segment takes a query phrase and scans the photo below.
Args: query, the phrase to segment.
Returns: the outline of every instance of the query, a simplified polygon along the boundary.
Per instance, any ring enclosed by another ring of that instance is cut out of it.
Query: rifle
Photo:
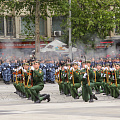
[[[68,67],[67,70],[67,84],[69,82],[68,79]]]
[[[114,69],[115,78],[115,82],[116,88],[118,86],[117,83],[116,72]]]
[[[32,70],[29,69],[28,77],[27,86],[27,88],[29,83],[30,77],[30,71]],[[30,66],[30,68],[31,68],[31,67]]]
[[[59,70],[59,85],[61,82],[61,70]]]
[[[74,82],[74,77],[73,68],[72,71],[72,77],[73,87],[75,83]]]
[[[95,83],[96,81],[96,69],[95,71]]]
[[[107,84],[109,82],[108,77],[108,72],[106,68],[106,78]]]
[[[88,66],[87,69],[87,81],[89,86],[90,86],[90,82],[89,75]]]
[[[17,69],[15,75],[16,73],[16,81],[15,81],[17,85],[18,83],[17,74],[18,76]]]

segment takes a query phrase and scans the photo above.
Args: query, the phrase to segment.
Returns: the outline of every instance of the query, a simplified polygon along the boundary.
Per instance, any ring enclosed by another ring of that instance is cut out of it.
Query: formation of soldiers
[[[39,68],[40,64],[39,61],[35,61],[30,64],[28,63],[23,63],[23,65],[22,66],[18,66],[15,70],[14,68],[13,77],[13,84],[16,90],[16,92],[15,93],[19,95],[19,96],[23,98],[28,98],[26,99],[31,100],[35,102],[35,103],[39,103],[44,100],[47,100],[48,103],[50,100],[50,95],[48,94],[40,94],[40,91],[44,88],[43,75],[44,77],[43,71]]]
[[[82,96],[82,98],[85,102],[90,101],[88,102],[93,102],[94,100],[92,99],[98,100],[98,98],[94,95],[97,94],[103,93],[103,95],[110,95],[115,98],[120,98],[120,92],[119,94],[120,88],[120,65],[119,58],[117,58],[116,61],[114,61],[111,65],[109,61],[105,62],[100,60],[99,62],[95,63],[95,61],[93,62],[89,61],[83,62],[79,67],[79,62],[74,61],[74,62],[61,65],[56,71],[55,76],[56,74],[56,81],[58,82],[60,94],[64,94],[67,96],[71,96],[75,99],[79,99],[80,96]],[[78,88],[81,88],[81,91],[78,91]],[[92,92],[95,91],[95,94]]]
[[[18,67],[23,66],[24,63],[28,62],[29,64],[29,65],[36,60],[21,60],[23,61],[13,60],[9,61],[9,59],[6,59],[0,66],[0,73],[1,79],[2,77],[5,84],[10,84],[11,81],[13,81],[13,71]],[[43,78],[44,84],[47,82],[51,83],[55,83],[55,71],[56,67],[53,60],[49,60],[43,61],[45,60],[39,60],[40,65],[39,66],[39,67],[43,72],[44,73]]]
[[[120,86],[120,65],[119,58],[115,58],[113,62],[111,58],[109,58],[105,60],[101,58],[99,61],[94,61],[94,60],[82,62],[83,61],[75,61],[71,62],[70,59],[66,60],[64,60],[54,61],[53,59],[44,61],[43,59],[38,61],[34,59],[35,60],[21,60],[23,61],[13,60],[9,61],[9,59],[6,59],[0,66],[0,73],[5,83],[5,84],[9,84],[11,80],[16,90],[16,94],[23,98],[26,98],[35,102],[35,103],[39,103],[43,100],[47,100],[49,103],[50,99],[50,95],[48,94],[40,94],[40,91],[44,88],[44,84],[47,82],[51,83],[55,83],[55,79],[58,82],[60,94],[64,94],[67,96],[71,96],[75,99],[80,99],[80,95],[86,103],[88,101],[91,102],[95,101],[93,99],[99,100],[93,92],[94,90],[96,94],[105,93],[102,95],[110,95],[115,98],[120,98],[120,92],[119,94]],[[80,87],[81,89],[82,90],[78,91]]]

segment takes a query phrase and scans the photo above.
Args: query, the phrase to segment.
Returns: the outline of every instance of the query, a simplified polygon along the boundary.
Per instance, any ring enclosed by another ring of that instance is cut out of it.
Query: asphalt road
[[[94,102],[93,103],[85,102],[82,99],[82,98],[76,100],[71,97],[67,97],[64,95],[60,95],[59,92],[57,83],[55,84],[51,84],[47,83],[41,93],[45,93],[50,94],[51,98],[51,100],[49,103],[46,101],[42,101],[41,103],[37,104],[36,104],[32,101],[25,98],[20,98],[17,94],[13,93],[15,92],[15,89],[13,85],[12,84],[8,85],[5,85],[1,80],[0,82],[0,120],[28,120],[26,119],[33,120],[97,120],[120,120],[120,99],[115,99],[110,96],[105,96],[102,94],[96,95],[98,98],[98,100],[94,100]]]

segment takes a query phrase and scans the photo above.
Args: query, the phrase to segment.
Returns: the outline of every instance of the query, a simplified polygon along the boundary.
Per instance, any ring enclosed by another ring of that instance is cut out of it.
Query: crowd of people
[[[92,93],[93,89],[98,94],[103,93],[106,95],[110,95],[115,98],[120,98],[119,94],[120,84],[120,61],[119,57],[109,58],[92,58],[88,60],[84,59],[79,59],[78,56],[75,60],[71,61],[70,57],[65,57],[59,56],[59,57],[44,59],[43,60],[42,56],[40,60],[37,60],[34,56],[34,55],[24,59],[20,59],[15,57],[11,58],[7,58],[3,59],[1,56],[0,61],[0,73],[1,77],[5,83],[6,84],[10,84],[12,81],[15,88],[16,88],[16,92],[20,97],[24,97],[34,101],[35,103],[39,103],[43,100],[47,100],[49,103],[50,99],[50,95],[48,94],[39,94],[40,91],[44,88],[44,84],[48,82],[53,84],[57,82],[59,86],[60,94],[64,94],[67,96],[71,96],[75,99],[79,99],[80,95],[86,103],[88,101],[93,103],[93,99],[98,99],[95,94]],[[83,91],[78,91],[78,90],[81,86],[82,90]]]

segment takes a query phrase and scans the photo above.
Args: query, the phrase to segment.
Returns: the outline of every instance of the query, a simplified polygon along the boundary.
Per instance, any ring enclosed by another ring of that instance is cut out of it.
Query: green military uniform
[[[120,84],[119,71],[120,70],[117,70],[112,72],[113,74],[113,75],[112,79],[113,77],[112,81],[112,85],[110,86],[111,92],[111,96],[115,98],[118,98],[119,94]],[[116,75],[116,81],[115,78],[115,73]]]
[[[78,99],[81,95],[82,94],[78,93],[78,88],[80,88],[81,84],[80,73],[78,69],[74,71],[73,72],[73,76],[71,76],[70,80],[68,81],[70,81],[69,84],[70,87],[67,87],[71,89],[70,90],[71,94],[74,99]],[[72,71],[70,71],[71,75],[72,75]]]
[[[66,96],[70,96],[70,88],[68,84],[69,84],[69,78],[70,70],[68,69],[64,71],[65,78],[64,83],[64,93]]]
[[[88,71],[88,72],[87,74],[87,69],[82,70],[81,73],[83,73],[82,76],[82,81],[83,85],[82,90],[82,94],[83,100],[85,100],[86,103],[89,99],[91,100],[88,102],[93,102],[93,98],[97,100],[97,97],[92,93],[92,89],[95,85],[94,80],[94,73],[92,68],[91,67]],[[85,74],[86,72],[86,76]]]
[[[64,74],[64,70],[59,70],[59,80],[58,81],[60,94],[64,94],[64,90],[65,92],[64,87],[65,78]]]
[[[96,93],[101,93],[104,92],[100,89],[100,85],[102,88],[103,78],[101,75],[102,74],[102,70],[98,70],[96,71],[95,69],[96,74],[95,72],[96,75],[95,78],[96,76],[95,81],[95,87]]]
[[[40,71],[40,69],[36,70],[34,70],[33,73],[33,86],[29,88],[31,95],[33,98],[34,102],[36,102],[38,100],[42,101],[43,99],[43,97],[40,97],[39,92],[40,91],[44,88],[43,76],[43,72]]]
[[[103,85],[105,94],[108,95],[110,94],[110,88],[111,80],[110,76],[111,72],[110,70],[105,70],[104,73],[103,82],[104,80]]]

